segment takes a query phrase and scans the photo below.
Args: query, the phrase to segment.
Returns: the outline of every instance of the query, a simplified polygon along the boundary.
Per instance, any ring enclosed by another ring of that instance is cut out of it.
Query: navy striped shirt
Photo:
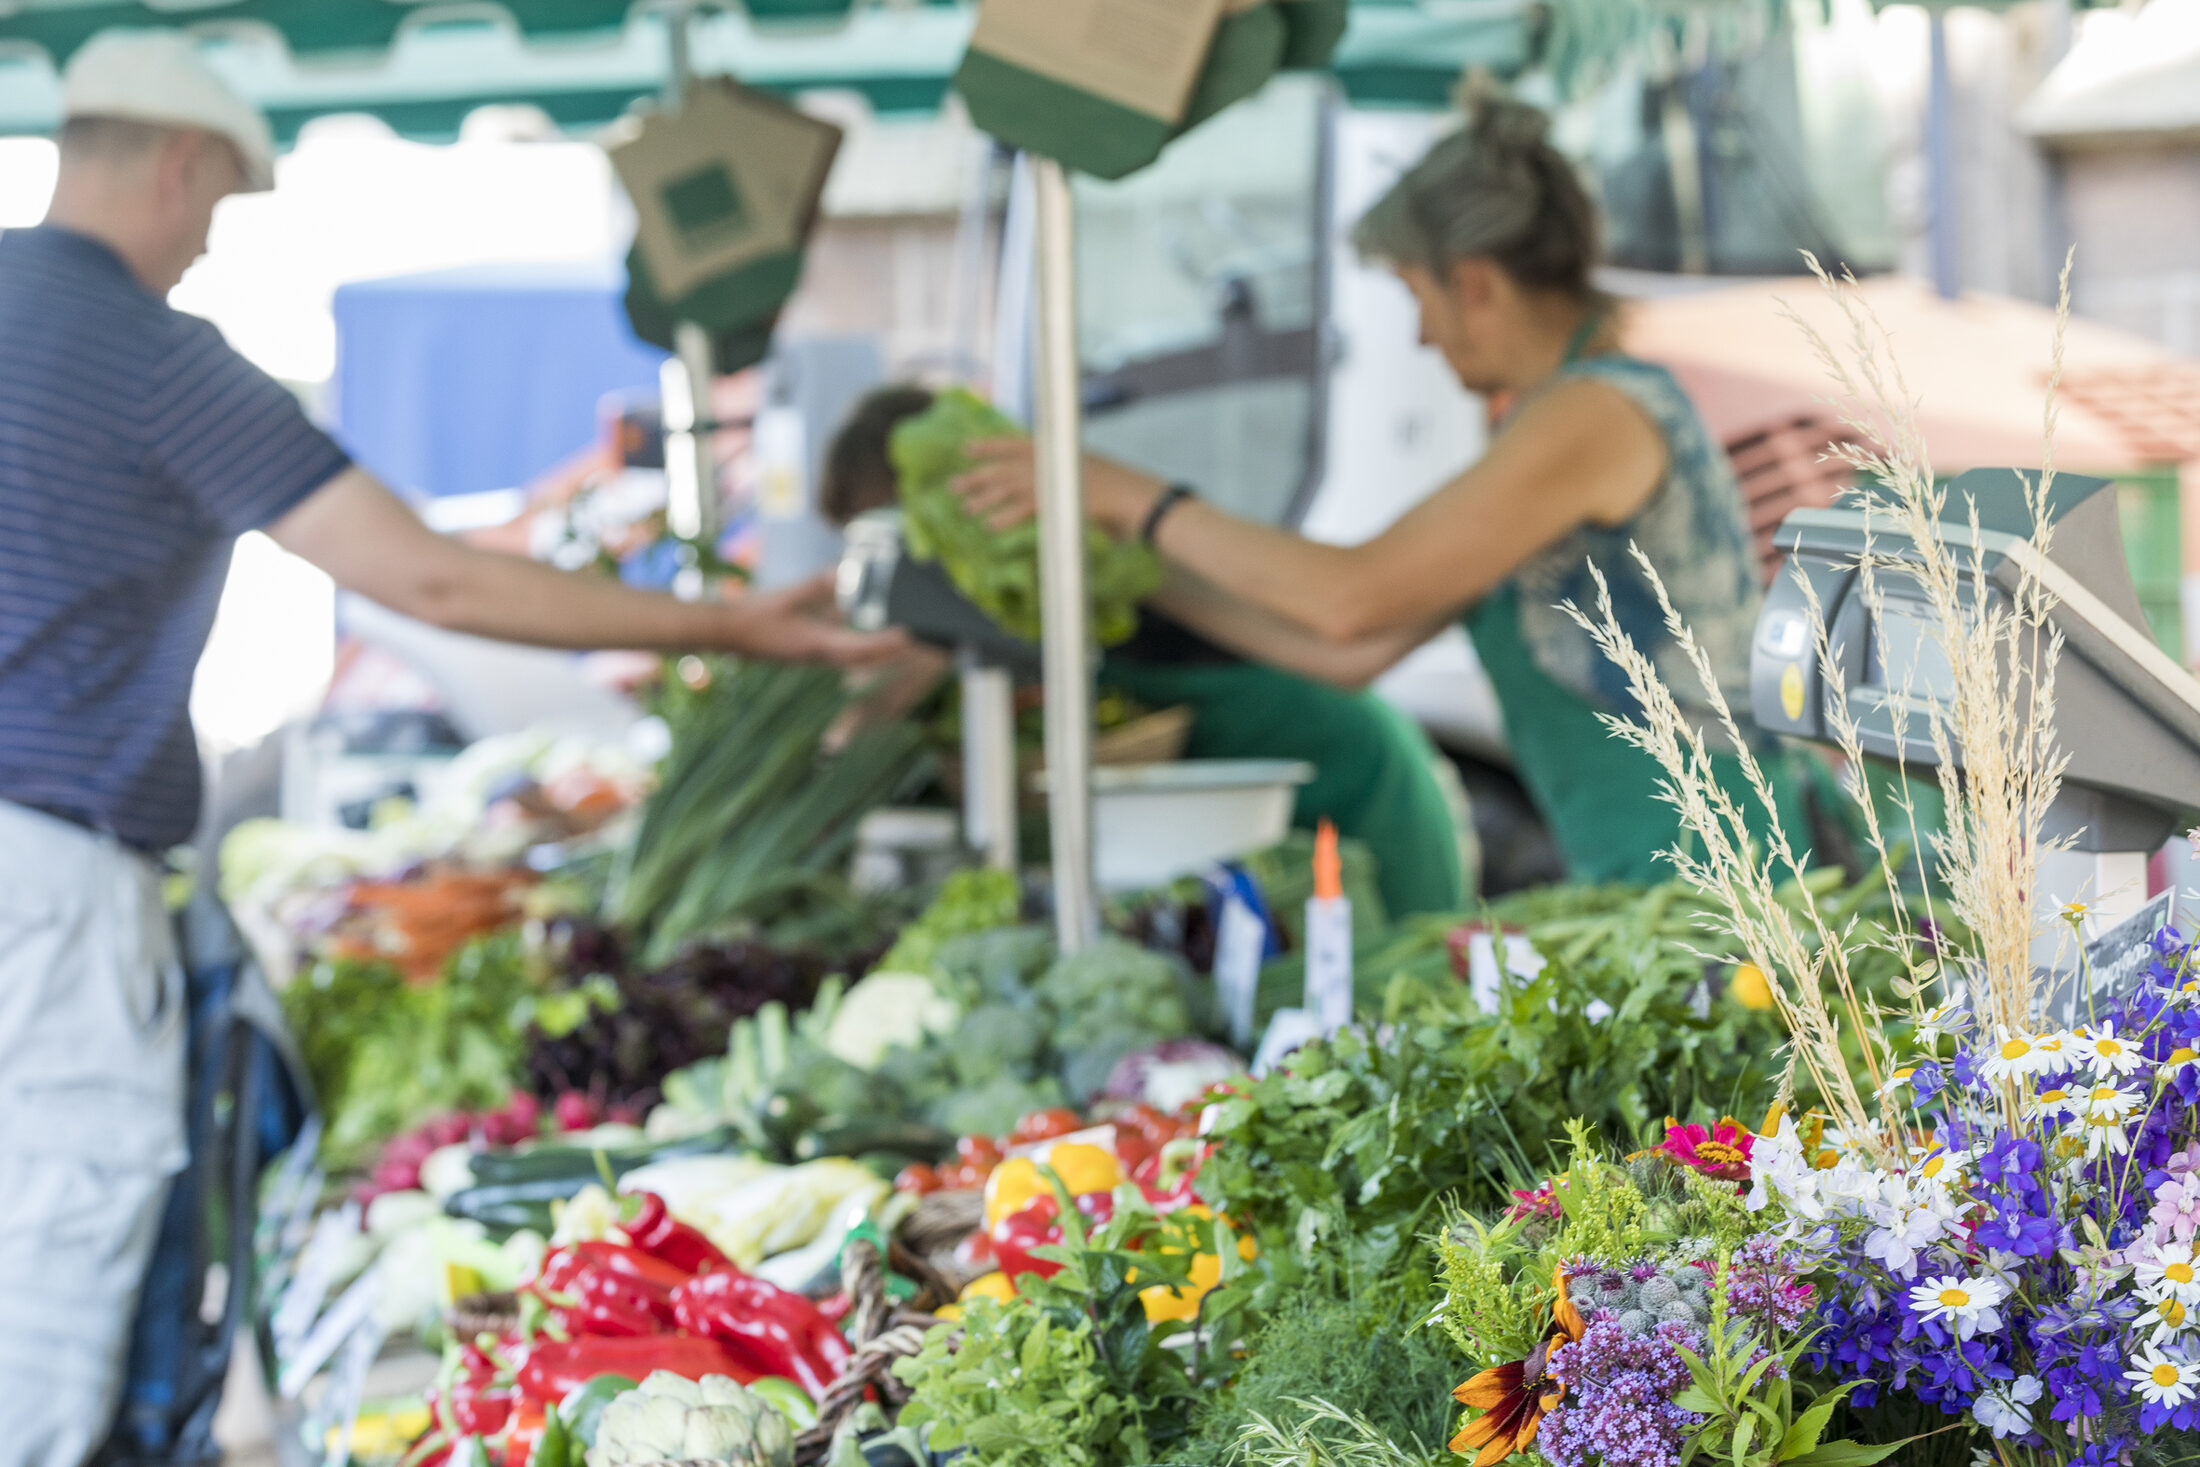
[[[188,840],[197,822],[202,769],[187,706],[192,678],[212,625],[237,535],[270,523],[348,465],[346,454],[310,422],[291,393],[236,353],[209,322],[176,311],[141,286],[111,248],[85,236],[48,225],[0,234],[0,799],[43,810],[155,852]]]

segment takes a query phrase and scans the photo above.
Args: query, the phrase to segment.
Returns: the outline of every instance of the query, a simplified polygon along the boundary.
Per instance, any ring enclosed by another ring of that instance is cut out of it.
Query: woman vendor
[[[1111,651],[1101,666],[1100,682],[1150,707],[1187,706],[1193,717],[1186,753],[1192,758],[1271,758],[1307,761],[1317,772],[1297,797],[1292,823],[1308,830],[1324,817],[1370,849],[1383,905],[1391,915],[1458,911],[1474,890],[1474,854],[1465,797],[1448,762],[1416,724],[1370,691],[1341,688],[1241,658],[1164,616],[1148,613],[1131,641]],[[932,393],[921,386],[881,388],[856,406],[827,450],[819,495],[819,510],[838,525],[895,501],[897,487],[887,448],[895,426],[931,407]],[[905,684],[912,693],[942,675],[946,664],[935,656]]]
[[[1437,347],[1466,390],[1511,403],[1485,454],[1374,539],[1350,548],[1323,544],[1225,513],[1190,490],[1094,457],[1086,461],[1087,514],[1115,536],[1146,538],[1172,567],[1159,606],[1206,636],[1247,656],[1344,686],[1360,686],[1461,615],[1497,693],[1519,777],[1551,827],[1575,881],[1654,881],[1681,831],[1650,756],[1610,734],[1600,716],[1636,712],[1623,677],[1560,605],[1595,606],[1591,564],[1608,580],[1618,621],[1699,723],[1709,723],[1701,688],[1629,546],[1641,547],[1736,709],[1747,709],[1746,674],[1760,594],[1738,489],[1728,461],[1669,372],[1621,350],[1615,306],[1592,283],[1599,233],[1595,209],[1569,165],[1547,140],[1544,114],[1506,98],[1479,98],[1465,127],[1439,141],[1358,224],[1356,246],[1394,271],[1419,304],[1422,343]],[[973,446],[977,466],[959,484],[973,508],[1006,525],[1033,513],[1035,474],[1031,445],[1007,439]],[[1783,827],[1800,839],[1809,826],[1798,780],[1769,746],[1760,752],[1776,788]],[[1734,753],[1720,752],[1719,776],[1755,814]]]

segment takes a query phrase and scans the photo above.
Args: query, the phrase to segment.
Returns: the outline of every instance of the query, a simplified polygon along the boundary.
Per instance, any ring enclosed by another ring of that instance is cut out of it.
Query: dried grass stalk
[[[1855,984],[1850,958],[1860,942],[1893,942],[1909,961],[1910,979],[1901,986],[1911,1024],[1973,992],[1976,1018],[2014,1033],[2032,1033],[2043,1000],[2030,955],[2039,926],[2037,882],[2045,819],[2068,759],[2054,744],[2054,671],[2060,649],[2049,592],[2026,571],[2009,600],[1968,594],[1987,579],[1976,504],[1965,507],[1969,535],[1948,533],[1946,490],[1935,481],[1913,397],[1895,361],[1888,333],[1846,275],[1839,279],[1805,256],[1849,328],[1842,350],[1789,311],[1839,390],[1834,407],[1853,438],[1831,453],[1857,473],[1867,541],[1859,560],[1861,592],[1876,623],[1891,587],[1925,603],[1948,675],[1945,700],[1914,699],[1906,686],[1887,702],[1899,735],[1921,720],[1935,753],[1945,813],[1931,865],[1968,938],[1963,950],[1931,952],[1915,937],[1897,855],[1864,780],[1863,743],[1830,649],[1823,609],[1804,587],[1817,653],[1830,674],[1826,707],[1848,766],[1846,783],[1892,896],[1900,931],[1875,935],[1833,929],[1806,894],[1800,912],[1778,900],[1780,888],[1808,865],[1781,826],[1772,790],[1709,664],[1646,557],[1633,551],[1739,763],[1768,832],[1768,850],[1755,849],[1745,809],[1715,778],[1707,740],[1618,622],[1601,573],[1594,612],[1565,607],[1625,674],[1642,716],[1605,719],[1616,735],[1645,750],[1662,769],[1661,794],[1679,812],[1685,837],[1670,857],[1683,877],[1720,900],[1724,933],[1767,976],[1797,1063],[1823,1096],[1831,1121],[1878,1162],[1900,1164],[1910,1136],[1902,1087],[1889,1084],[1895,1051],[1882,1013]],[[2033,550],[2044,558],[2052,531],[2047,513],[2070,269],[2065,261],[2043,426],[2043,470],[2025,479]],[[1874,1114],[1843,1047],[1844,1036],[1858,1045]],[[1906,793],[1897,800],[1917,848],[1916,812]]]

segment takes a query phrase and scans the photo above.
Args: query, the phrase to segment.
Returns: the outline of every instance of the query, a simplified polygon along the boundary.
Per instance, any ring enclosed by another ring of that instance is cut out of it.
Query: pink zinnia
[[[1511,1189],[1511,1195],[1515,1200],[1507,1212],[1508,1220],[1516,1220],[1529,1217],[1559,1218],[1564,1213],[1553,1182],[1547,1181],[1534,1191]]]
[[[1683,1126],[1669,1120],[1665,1141],[1659,1149],[1676,1163],[1718,1179],[1744,1183],[1750,1179],[1750,1154],[1756,1136],[1733,1118],[1727,1118],[1710,1127],[1694,1124]]]

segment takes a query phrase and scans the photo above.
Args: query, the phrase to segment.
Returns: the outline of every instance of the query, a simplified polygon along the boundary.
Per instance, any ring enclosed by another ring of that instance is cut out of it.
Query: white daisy
[[[2111,1113],[2103,1113],[2089,1109],[2087,1113],[2080,1115],[2064,1128],[2063,1135],[2076,1148],[2081,1146],[2087,1159],[2096,1159],[2103,1155],[2123,1155],[2129,1152],[2129,1139],[2124,1126],[2124,1117]]]
[[[2057,1067],[2059,1056],[2051,1051],[2043,1051],[2034,1036],[2013,1033],[2004,1026],[1997,1026],[1990,1052],[1979,1067],[1980,1074],[1989,1081],[2026,1078]]]
[[[2022,1435],[2030,1431],[2033,1424],[2030,1406],[2039,1400],[2043,1392],[2043,1384],[2039,1377],[2025,1373],[1998,1387],[1980,1393],[1974,1402],[1973,1412],[1976,1422],[1998,1438]]]
[[[2183,1333],[2190,1319],[2190,1310],[2172,1294],[2158,1300],[2148,1315],[2142,1315],[2140,1322],[2143,1326],[2151,1318],[2151,1343],[2157,1346],[2164,1344]]]
[[[1896,1069],[1885,1084],[1875,1094],[1875,1098],[1884,1101],[1890,1099],[1908,1089],[1916,1071],[1916,1067],[1910,1066]]]
[[[2053,1120],[2058,1120],[2076,1114],[2081,1102],[2082,1092],[2075,1094],[2069,1089],[2059,1086],[2041,1091],[2030,1100],[2030,1108],[2033,1114]]]
[[[2127,1256],[2134,1269],[2134,1283],[2150,1299],[2173,1298],[2189,1308],[2200,1304],[2200,1264],[2196,1264],[2194,1245],[2190,1242],[2167,1241],[2134,1248]]]
[[[2089,1029],[2078,1035],[2078,1042],[2070,1053],[2087,1065],[2094,1075],[2103,1079],[2111,1079],[2129,1075],[2136,1071],[2144,1058],[2137,1046],[2116,1036],[2113,1023],[2105,1023],[2097,1031]]]
[[[2112,1084],[2098,1084],[2083,1090],[2081,1094],[2081,1106],[2086,1117],[2121,1121],[2127,1118],[2143,1104],[2145,1098],[2139,1091]]]
[[[1990,1332],[2000,1327],[1999,1304],[2007,1298],[2007,1286],[1989,1275],[1973,1278],[1945,1275],[1922,1282],[1910,1291],[1910,1303],[1921,1319],[1947,1321],[1959,1339],[1970,1339],[1982,1329]]]
[[[1970,1150],[1952,1151],[1945,1148],[1935,1148],[1914,1169],[1914,1175],[1921,1180],[1943,1188],[1960,1187],[1968,1181],[1967,1166],[1973,1155]]]
[[[2132,1367],[2123,1374],[2134,1383],[2137,1394],[2151,1404],[2174,1407],[2192,1398],[2195,1393],[2195,1383],[2200,1380],[2200,1369],[2189,1362],[2164,1355],[2156,1345],[2148,1344],[2132,1362]]]
[[[2156,1081],[2165,1083],[2172,1079],[2180,1069],[2200,1059],[2200,1052],[2189,1046],[2179,1046],[2163,1059],[2156,1072]]]

